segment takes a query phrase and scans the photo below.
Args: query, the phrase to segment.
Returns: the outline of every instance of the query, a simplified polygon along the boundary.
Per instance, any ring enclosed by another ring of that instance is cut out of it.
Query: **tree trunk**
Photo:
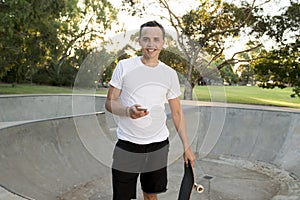
[[[192,100],[193,93],[193,89],[192,74],[194,67],[192,63],[191,62],[191,58],[188,58],[187,62],[188,64],[188,70],[186,75],[186,79],[184,85],[185,85],[184,94],[184,99],[187,100]]]
[[[187,80],[186,79],[184,86],[185,84],[184,93],[184,99],[187,100],[192,100],[192,96],[193,90],[192,84]]]

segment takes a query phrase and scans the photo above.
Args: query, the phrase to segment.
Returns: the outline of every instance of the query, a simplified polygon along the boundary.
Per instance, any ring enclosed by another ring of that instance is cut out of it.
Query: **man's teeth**
[[[154,52],[156,50],[154,49],[148,49],[149,52]]]

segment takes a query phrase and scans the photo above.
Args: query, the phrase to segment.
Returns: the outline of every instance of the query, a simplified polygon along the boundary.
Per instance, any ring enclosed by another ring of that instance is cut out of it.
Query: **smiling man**
[[[142,48],[142,51],[143,55],[141,58],[142,62],[146,65],[151,67],[155,67],[158,63],[159,62],[158,58],[161,51],[164,45],[165,31],[158,23],[157,26],[147,26],[150,24],[154,25],[157,23],[153,22],[149,22],[149,23],[144,24],[141,26],[140,33],[139,43]]]
[[[137,180],[139,176],[145,200],[157,200],[157,194],[167,191],[167,165],[169,146],[169,131],[166,125],[165,103],[168,102],[170,107],[174,124],[183,144],[184,152],[184,159],[186,163],[191,162],[193,167],[195,157],[189,145],[186,130],[186,126],[179,98],[180,94],[180,87],[176,71],[160,61],[159,60],[159,55],[164,45],[165,31],[162,25],[155,21],[151,21],[141,25],[140,30],[139,43],[142,49],[142,56],[138,56],[120,61],[113,73],[110,83],[105,106],[107,110],[118,117],[117,141],[113,156],[112,174],[113,190],[113,200],[125,200],[136,199],[136,188]]]

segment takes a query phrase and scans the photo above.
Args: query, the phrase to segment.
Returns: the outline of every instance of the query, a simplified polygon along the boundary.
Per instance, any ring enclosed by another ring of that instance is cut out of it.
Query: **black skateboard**
[[[181,184],[179,193],[178,200],[189,200],[191,195],[192,190],[195,189],[198,193],[202,193],[204,191],[204,187],[202,185],[198,185],[195,181],[195,178],[192,166],[191,167],[190,161],[187,166],[184,162],[184,175]]]

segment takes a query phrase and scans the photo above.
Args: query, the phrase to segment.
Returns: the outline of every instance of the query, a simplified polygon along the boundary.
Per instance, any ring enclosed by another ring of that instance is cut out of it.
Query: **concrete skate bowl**
[[[100,96],[88,95],[46,95],[2,95],[0,99],[0,122],[2,127],[6,125],[15,124],[19,122],[22,123],[28,121],[44,119],[66,116],[98,112],[103,110],[103,100]]]
[[[31,116],[21,117],[10,111],[10,121],[15,123],[3,126],[0,130],[0,185],[7,190],[26,199],[48,200],[61,199],[103,200],[110,199],[112,194],[111,185],[110,168],[113,144],[116,140],[114,119],[111,114],[100,112],[104,110],[103,105],[105,98],[81,95],[79,100],[73,100],[72,95],[42,95],[40,100],[38,95],[20,107],[26,107]],[[300,155],[300,111],[296,110],[250,106],[223,105],[197,104],[183,101],[189,136],[193,150],[197,153],[198,157],[195,170],[197,181],[204,185],[205,191],[201,194],[193,194],[192,199],[275,199],[299,199]],[[182,175],[183,167],[180,157],[181,149],[180,142],[174,131],[169,115],[168,124],[171,130],[170,143],[169,189],[167,193],[162,195],[160,199],[176,199]],[[30,98],[24,95],[9,99],[13,105],[9,108],[21,112],[16,101],[22,102],[21,98]],[[43,116],[31,113],[42,111],[36,107],[43,100],[40,107],[48,107]],[[57,99],[56,103],[50,104],[48,99]],[[84,105],[78,108],[78,104],[89,104],[84,110]],[[57,105],[66,103],[58,109]],[[3,121],[9,117],[1,116]],[[4,106],[9,107],[9,101]],[[66,113],[62,108],[68,108]],[[86,108],[88,114],[83,114]],[[57,114],[48,116],[52,112]]]

